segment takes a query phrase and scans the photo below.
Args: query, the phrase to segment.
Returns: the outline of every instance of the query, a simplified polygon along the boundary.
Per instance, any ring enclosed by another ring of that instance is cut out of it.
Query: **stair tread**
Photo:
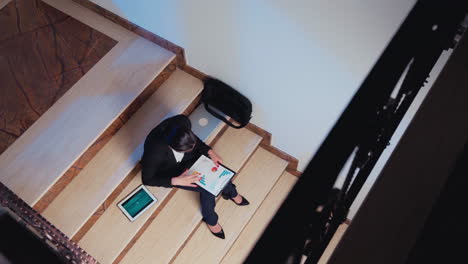
[[[214,237],[205,225],[200,225],[195,231],[173,263],[219,263],[229,249],[270,191],[286,168],[288,164],[288,162],[267,151],[260,147],[253,155],[244,169],[234,181],[240,188],[240,192],[250,201],[250,205],[242,207],[235,205],[231,200],[221,200],[217,205],[216,209],[220,218],[220,223],[223,227],[226,237],[224,240]]]
[[[201,221],[202,217],[200,211],[199,199],[197,193],[181,190],[177,190],[175,194],[153,221],[124,257],[120,263],[168,263],[191,233]],[[251,155],[259,144],[262,138],[249,130],[228,128],[218,141],[214,145],[213,149],[223,158],[224,164],[237,172]],[[239,186],[240,190],[245,187]]]
[[[158,199],[157,203],[146,211],[134,222],[130,222],[122,213],[117,204],[136,188],[142,184],[140,171],[124,189],[111,205],[108,206],[104,212],[78,243],[79,245],[101,263],[112,263],[142,227],[145,223],[164,201],[172,189],[167,188],[147,186],[151,193]],[[209,145],[214,136],[220,132],[217,126],[209,135],[201,136],[196,134]]]
[[[253,248],[267,226],[296,182],[298,178],[288,172],[284,172],[278,181],[243,230],[228,252],[224,257],[221,263],[243,263],[245,259]]]
[[[45,217],[67,235],[72,237],[110,194],[135,166],[140,159],[142,154],[144,141],[149,132],[158,124],[168,117],[183,112],[202,90],[202,85],[201,81],[177,69],[171,76],[109,141],[77,176],[65,188],[42,213]]]
[[[157,187],[147,186],[151,193],[158,199],[157,203],[147,210],[134,221],[130,222],[128,219],[117,206],[118,203],[139,186],[142,184],[140,171],[124,189],[120,195],[116,199],[105,211],[91,228],[78,243],[80,247],[85,250],[97,260],[101,263],[112,263],[115,259],[135,235],[138,231],[150,217],[155,210],[160,206],[170,193],[171,189]]]
[[[66,171],[105,130],[168,64],[174,58],[174,54],[142,38],[136,36],[123,41],[119,42],[91,69],[53,105],[19,138],[0,156],[0,181],[13,191],[32,207],[40,198]]]

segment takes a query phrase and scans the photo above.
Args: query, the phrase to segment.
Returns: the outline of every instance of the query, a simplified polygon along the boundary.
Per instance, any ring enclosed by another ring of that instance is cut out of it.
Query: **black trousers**
[[[215,210],[215,196],[209,192],[204,189],[200,187],[174,186],[175,187],[186,190],[197,192],[201,193],[200,194],[201,214],[202,212],[203,219],[207,224],[213,226],[218,222],[218,216]],[[223,190],[222,193],[227,196],[234,199],[238,194],[235,185],[230,181]]]

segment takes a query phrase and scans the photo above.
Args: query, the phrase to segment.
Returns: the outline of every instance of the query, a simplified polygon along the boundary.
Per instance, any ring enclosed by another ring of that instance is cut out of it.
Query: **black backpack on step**
[[[204,80],[204,88],[201,99],[205,106],[206,110],[214,116],[228,124],[230,126],[236,128],[241,128],[247,125],[251,119],[252,111],[252,104],[247,98],[230,86],[219,80],[210,77]],[[240,124],[239,126],[235,125],[228,120],[225,115],[229,116],[233,120]]]

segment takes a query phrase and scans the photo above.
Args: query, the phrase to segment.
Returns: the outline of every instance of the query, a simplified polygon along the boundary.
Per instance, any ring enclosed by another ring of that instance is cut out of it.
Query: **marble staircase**
[[[141,184],[141,173],[138,166],[144,140],[149,131],[166,118],[177,114],[191,111],[203,88],[200,80],[180,69],[176,69],[170,75],[124,123],[79,172],[61,189],[56,191],[54,198],[41,205],[42,215],[94,257],[101,263],[242,263],[296,182],[297,177],[286,170],[291,161],[265,145],[270,140],[253,128],[234,129],[223,125],[218,126],[211,133],[202,137],[223,159],[227,166],[238,172],[234,180],[240,193],[250,201],[250,206],[240,207],[228,200],[218,199],[216,208],[226,235],[226,240],[220,240],[212,235],[202,220],[197,194],[188,191],[155,187],[148,187],[159,201],[133,222],[128,221],[116,204]],[[48,4],[117,40],[116,46],[106,55],[4,153],[0,157],[0,180],[32,206],[50,192],[52,187],[74,163],[138,97],[146,91],[170,63],[176,59],[174,54],[110,21],[70,0],[43,0]]]

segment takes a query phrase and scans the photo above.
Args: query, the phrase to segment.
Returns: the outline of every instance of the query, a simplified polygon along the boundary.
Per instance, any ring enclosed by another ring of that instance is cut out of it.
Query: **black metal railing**
[[[454,46],[457,34],[461,34],[463,30],[460,26],[468,11],[468,1],[443,1],[428,0],[417,2],[345,110],[342,114],[267,228],[246,260],[247,263],[300,263],[303,257],[307,258],[305,263],[316,263],[319,259],[339,225],[345,221],[349,209],[388,143],[406,112],[426,80],[431,70],[443,51]],[[341,170],[354,152],[354,157],[343,186],[338,190],[333,187]]]

